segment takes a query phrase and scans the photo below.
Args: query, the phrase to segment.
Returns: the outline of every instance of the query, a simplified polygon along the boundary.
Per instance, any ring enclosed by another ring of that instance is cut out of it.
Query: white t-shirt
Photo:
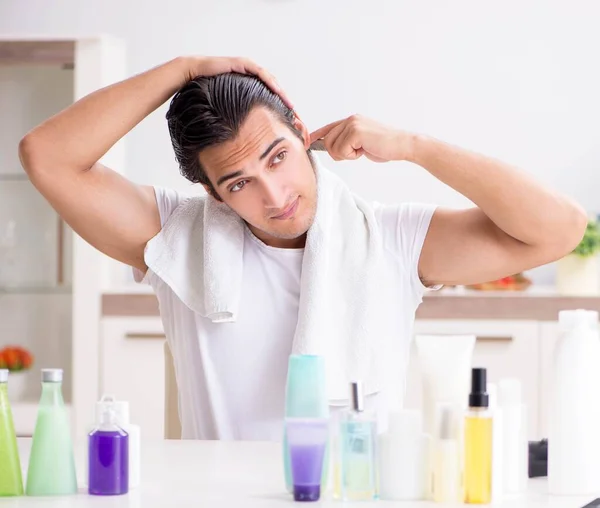
[[[179,410],[183,439],[280,440],[282,433],[287,366],[298,316],[303,249],[282,249],[268,246],[258,239],[246,228],[243,258],[244,265],[239,317],[235,323],[215,323],[196,314],[183,303],[165,282],[149,269],[144,276],[134,269],[135,280],[151,284],[157,296],[166,336],[173,356],[179,394]],[[419,279],[417,265],[423,242],[435,207],[431,205],[404,204],[392,206],[374,205],[377,219],[381,227],[388,267],[400,282],[397,293],[398,311],[392,322],[399,340],[410,341],[415,312],[426,289]],[[173,190],[156,187],[155,192],[162,226],[176,208],[187,197]]]

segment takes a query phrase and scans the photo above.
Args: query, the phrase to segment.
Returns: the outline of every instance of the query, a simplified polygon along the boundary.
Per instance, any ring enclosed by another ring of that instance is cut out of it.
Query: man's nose
[[[287,194],[285,191],[283,186],[272,179],[266,179],[262,182],[263,200],[265,208],[273,209],[274,212],[283,211],[283,209],[286,205]]]

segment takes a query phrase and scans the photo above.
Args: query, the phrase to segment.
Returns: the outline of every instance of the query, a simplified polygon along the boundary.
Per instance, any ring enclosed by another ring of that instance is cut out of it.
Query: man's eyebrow
[[[243,175],[243,170],[239,170],[226,174],[219,178],[217,182],[217,186],[220,186],[227,181],[238,177]],[[269,155],[270,152],[280,143],[286,139],[283,137],[279,137],[269,145],[269,147],[262,153],[258,160],[262,160]]]
[[[283,137],[279,137],[281,138],[278,138],[274,141],[271,144],[259,158],[259,160],[263,160],[264,158],[268,156],[268,155],[274,147],[286,139]]]
[[[244,174],[242,170],[237,170],[237,171],[229,173],[219,178],[217,182],[217,186],[220,186],[227,181],[238,177]]]

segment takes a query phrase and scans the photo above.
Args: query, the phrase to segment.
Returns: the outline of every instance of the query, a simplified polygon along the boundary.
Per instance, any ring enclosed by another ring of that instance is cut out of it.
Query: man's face
[[[289,128],[267,109],[258,106],[248,116],[235,139],[203,150],[200,155],[200,162],[207,174],[217,195],[248,224],[251,230],[256,236],[269,245],[277,247],[298,247],[304,244],[304,235],[312,224],[316,208],[316,175],[306,151],[309,145],[309,136],[304,125],[298,119],[297,128],[303,133],[304,141],[300,140]]]

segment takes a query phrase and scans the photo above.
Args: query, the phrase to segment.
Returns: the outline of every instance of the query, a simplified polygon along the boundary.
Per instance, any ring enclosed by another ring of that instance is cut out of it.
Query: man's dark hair
[[[208,147],[234,139],[251,111],[256,107],[263,106],[273,113],[299,137],[303,138],[294,125],[294,112],[257,77],[235,73],[226,73],[208,77],[204,76],[195,78],[180,89],[172,99],[166,116],[173,148],[183,176],[191,182],[208,185],[216,197],[216,193],[199,161],[199,153]]]

